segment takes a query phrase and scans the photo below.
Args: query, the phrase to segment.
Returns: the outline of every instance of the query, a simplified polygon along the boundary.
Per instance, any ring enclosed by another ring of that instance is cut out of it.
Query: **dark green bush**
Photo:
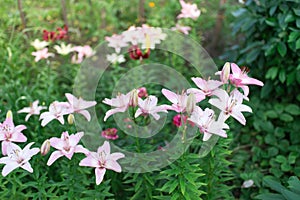
[[[300,152],[299,148],[300,140],[299,133],[300,127],[299,118],[300,110],[299,106],[300,97],[299,93],[300,77],[300,0],[279,0],[275,1],[265,0],[248,0],[243,7],[233,12],[235,19],[232,30],[238,44],[233,46],[223,55],[223,59],[234,61],[238,61],[241,66],[245,65],[250,68],[250,75],[257,77],[265,83],[264,88],[253,88],[251,98],[251,105],[255,113],[249,122],[247,127],[242,129],[238,129],[239,134],[236,137],[236,143],[234,143],[237,147],[234,153],[233,161],[245,161],[240,165],[236,165],[236,172],[240,170],[252,178],[255,182],[256,186],[260,186],[263,175],[270,174],[278,178],[285,179],[292,175],[300,176],[300,161],[299,156]],[[239,191],[249,198],[249,196],[253,197],[256,192],[254,187],[251,192],[243,190]]]

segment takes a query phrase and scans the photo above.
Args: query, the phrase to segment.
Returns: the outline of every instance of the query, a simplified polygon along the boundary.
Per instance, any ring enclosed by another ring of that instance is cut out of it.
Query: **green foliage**
[[[298,178],[294,176],[290,177],[288,181],[288,188],[285,187],[280,184],[281,183],[277,181],[272,177],[266,176],[268,177],[264,177],[263,182],[264,180],[264,184],[272,190],[278,192],[276,193],[266,193],[256,196],[256,199],[267,200],[271,199],[288,200],[296,200],[300,198],[300,182]]]
[[[243,172],[249,174],[256,172],[257,176],[255,184],[261,186],[263,174],[270,174],[278,178],[284,178],[293,175],[299,176],[300,153],[299,148],[300,143],[299,136],[299,97],[300,71],[299,63],[300,59],[299,43],[300,34],[299,1],[295,0],[280,0],[276,1],[260,0],[248,0],[243,7],[232,13],[235,18],[232,29],[233,34],[236,38],[241,39],[239,43],[233,46],[223,55],[223,59],[235,61],[250,68],[250,75],[254,76],[262,80],[265,84],[261,90],[251,90],[251,100],[249,104],[255,112],[248,122],[249,126],[245,127],[236,127],[238,134],[236,135],[234,145],[238,150],[234,152],[233,161],[240,161],[234,170],[236,173]],[[251,188],[252,194],[248,193],[244,190],[239,190],[239,195],[243,198],[252,198],[257,194],[258,190],[263,191],[263,188]]]
[[[201,177],[206,175],[200,171],[202,171],[199,162],[199,157],[197,154],[189,153],[190,154],[185,154],[174,163],[170,165],[167,169],[160,172],[160,179],[163,179],[164,184],[156,190],[161,192],[161,196],[155,196],[155,199],[168,199],[175,200],[179,199],[179,200],[183,199],[192,200],[192,199],[199,200],[201,195],[205,193],[202,188],[206,183],[201,181]]]

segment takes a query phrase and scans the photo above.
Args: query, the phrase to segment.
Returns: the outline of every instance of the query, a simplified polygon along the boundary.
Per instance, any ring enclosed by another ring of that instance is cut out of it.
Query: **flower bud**
[[[6,118],[12,118],[13,116],[11,110],[9,110],[6,115]]]
[[[223,69],[222,69],[220,78],[223,83],[227,83],[229,78],[230,72],[230,63],[228,62],[226,62],[223,67]]]
[[[74,122],[74,115],[73,114],[69,114],[67,119],[69,124],[72,125]]]
[[[190,93],[187,99],[187,102],[186,111],[189,115],[190,114],[192,113],[196,106],[196,98],[194,93]]]
[[[143,97],[147,97],[148,96],[147,89],[144,87],[140,87],[142,88],[137,89],[138,93],[138,97],[142,98]]]
[[[139,96],[138,95],[138,91],[135,89],[133,89],[130,94],[129,106],[130,106],[134,107],[138,105],[138,100]]]
[[[42,156],[46,155],[50,150],[50,140],[48,139],[44,141],[41,147],[40,151]]]

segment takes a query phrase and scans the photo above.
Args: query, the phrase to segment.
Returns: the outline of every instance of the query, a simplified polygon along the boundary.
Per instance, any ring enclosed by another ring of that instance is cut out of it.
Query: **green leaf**
[[[279,116],[280,120],[284,121],[285,122],[290,122],[294,120],[292,119],[294,119],[291,115],[284,113]]]
[[[268,176],[267,176],[263,178],[263,183],[269,187],[273,190],[278,192],[281,193],[281,191],[285,189],[281,184],[281,183],[278,182],[273,179],[275,178]]]
[[[256,196],[255,198],[263,200],[285,200],[285,199],[282,195],[278,194],[268,193],[266,194],[261,194]]]
[[[274,18],[267,18],[265,21],[267,25],[275,27],[273,26],[276,26],[276,19]]]
[[[284,83],[286,79],[286,77],[285,70],[283,69],[281,69],[279,73],[279,79],[281,83]]]
[[[296,21],[296,25],[299,29],[300,27],[300,19],[299,17]]]
[[[269,11],[269,14],[272,16],[275,12],[277,8],[277,5],[275,5],[271,7]]]
[[[183,196],[185,195],[186,187],[184,178],[181,176],[180,175],[179,180],[181,192]]]
[[[293,8],[295,9],[292,10],[294,11],[295,15],[300,16],[300,9]]]
[[[293,176],[289,178],[288,182],[289,184],[289,188],[294,192],[300,194],[300,183],[299,179],[295,176]]]
[[[295,16],[294,18],[293,14],[290,13],[286,16],[285,21],[287,23],[291,22],[295,20]]]
[[[288,42],[292,42],[296,41],[299,36],[300,36],[300,32],[296,31],[295,32],[291,32],[288,39]]]
[[[287,48],[285,44],[286,43],[281,42],[277,44],[277,50],[282,57],[284,57],[285,56],[287,52]]]
[[[275,160],[279,163],[286,163],[287,162],[287,158],[286,160],[285,156],[281,155],[277,155],[279,156],[276,156]]]
[[[247,63],[251,63],[255,60],[256,60],[259,54],[260,54],[260,50],[258,49],[254,49],[252,50],[248,53],[246,57],[246,61]]]
[[[300,47],[300,37],[296,42],[296,49],[299,49]]]
[[[294,164],[295,163],[298,156],[299,156],[298,153],[294,152],[291,152],[288,157],[288,163],[290,164]]]
[[[268,118],[278,118],[278,116],[277,112],[274,111],[274,110],[270,110],[265,113]]]
[[[281,163],[281,169],[283,172],[287,172],[291,171],[292,167],[287,163],[283,163],[282,165]]]
[[[278,67],[273,67],[271,68],[267,71],[265,78],[266,76],[267,80],[268,78],[272,80],[274,80],[276,78],[278,71]]]
[[[293,115],[299,115],[300,113],[300,107],[298,105],[294,104],[290,104],[286,106],[284,110],[290,114]]]
[[[300,195],[292,192],[288,190],[284,190],[283,189],[282,194],[286,199],[287,200],[299,200],[300,199]]]

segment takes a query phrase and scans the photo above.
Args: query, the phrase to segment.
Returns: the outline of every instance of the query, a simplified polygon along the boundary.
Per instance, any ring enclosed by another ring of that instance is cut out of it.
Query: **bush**
[[[223,59],[238,61],[238,64],[248,66],[253,74],[266,84],[261,91],[255,90],[251,100],[252,107],[258,111],[253,116],[253,127],[242,128],[236,138],[238,147],[236,149],[233,160],[238,160],[242,163],[240,159],[244,160],[243,164],[234,169],[244,171],[243,175],[249,176],[253,178],[257,186],[260,186],[263,175],[270,174],[278,178],[286,179],[292,175],[300,176],[300,171],[299,146],[300,142],[298,129],[300,129],[299,120],[300,109],[298,105],[300,100],[299,90],[300,78],[300,7],[299,0],[280,0],[276,1],[260,0],[248,0],[243,7],[233,12],[235,19],[233,23],[232,31],[237,40],[241,40],[238,45],[233,46],[223,55]],[[246,194],[246,191],[241,190],[244,195],[249,196],[250,192]],[[255,192],[251,191],[253,197]]]

